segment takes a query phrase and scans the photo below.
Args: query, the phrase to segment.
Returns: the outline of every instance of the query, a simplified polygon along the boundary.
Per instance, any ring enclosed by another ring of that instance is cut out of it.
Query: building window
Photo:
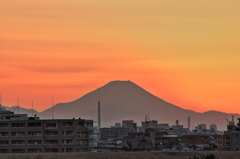
[[[63,139],[62,142],[62,144],[73,144],[73,140],[71,139]]]
[[[8,127],[8,123],[0,123],[0,127],[2,128],[6,127],[4,128]]]
[[[73,135],[73,131],[62,131],[62,135],[72,136]]]
[[[84,126],[84,123],[82,122],[77,122],[76,125],[79,126]]]
[[[46,128],[56,128],[57,127],[57,123],[46,123]]]
[[[7,145],[8,144],[8,140],[3,141],[5,140],[0,140],[0,145]]]
[[[12,144],[15,145],[20,145],[18,144],[22,145],[20,144],[25,144],[25,140],[12,140]]]
[[[25,136],[25,132],[12,132],[12,136]]]
[[[46,152],[49,153],[54,152],[58,152],[58,148],[46,148]]]
[[[65,126],[73,126],[73,122],[63,122],[62,125]]]
[[[7,137],[8,136],[8,132],[0,132],[0,137]]]
[[[0,149],[0,153],[9,153],[8,149]]]
[[[40,140],[28,140],[28,144],[33,145],[38,145],[42,143],[42,141]]]
[[[28,153],[41,153],[41,149],[28,149]]]
[[[12,127],[25,127],[25,123],[12,123]]]
[[[58,131],[47,131],[46,130],[45,135],[48,135],[50,136],[53,135],[51,136],[58,135]]]
[[[12,153],[25,153],[25,149],[12,149]]]
[[[73,148],[62,148],[62,152],[73,152]]]
[[[28,123],[28,127],[41,127],[41,124],[43,123],[39,122],[30,122],[32,123]]]
[[[29,131],[28,134],[30,136],[41,136],[41,131]]]
[[[58,140],[46,140],[45,143],[48,144],[58,144]]]

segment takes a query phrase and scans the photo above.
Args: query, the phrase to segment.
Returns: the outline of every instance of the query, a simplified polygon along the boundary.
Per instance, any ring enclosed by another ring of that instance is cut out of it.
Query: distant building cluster
[[[188,117],[188,128],[184,128],[184,126],[179,124],[177,119],[175,125],[170,125],[166,123],[160,123],[156,120],[149,120],[146,115],[145,121],[143,121],[139,127],[133,120],[122,120],[122,122],[116,123],[110,127],[101,127],[101,111],[100,100],[98,103],[98,122],[96,127],[93,121],[79,118],[77,119],[48,119],[43,120],[36,116],[29,117],[25,114],[15,114],[10,111],[0,107],[0,153],[40,153],[63,152],[94,152],[125,151],[152,151],[150,150],[159,151],[190,151],[194,150],[223,151],[240,151],[240,117],[238,124],[235,126],[234,118],[230,121],[228,121],[227,130],[223,132],[218,130],[216,124],[211,124],[207,129],[207,125],[203,123],[198,124],[193,130],[190,130],[190,117]]]

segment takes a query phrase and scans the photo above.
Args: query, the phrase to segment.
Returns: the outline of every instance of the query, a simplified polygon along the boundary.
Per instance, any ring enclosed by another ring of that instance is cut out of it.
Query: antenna
[[[190,116],[188,116],[188,128],[190,132]]]
[[[148,111],[148,121],[150,121],[150,117],[149,108]]]
[[[32,101],[32,118],[33,116],[33,99]]]
[[[3,109],[2,104],[2,93],[0,93],[0,110]]]
[[[228,123],[229,125],[229,123],[228,119],[226,119]]]
[[[52,98],[52,119],[54,119],[54,98]]]
[[[0,93],[0,108],[2,105],[2,93]]]
[[[18,115],[19,113],[19,99],[17,97],[17,101],[18,111]]]
[[[101,114],[100,101],[98,101],[98,127],[99,131],[101,127]]]

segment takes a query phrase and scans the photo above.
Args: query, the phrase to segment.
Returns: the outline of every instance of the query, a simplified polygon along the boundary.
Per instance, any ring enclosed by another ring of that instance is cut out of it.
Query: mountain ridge
[[[103,126],[108,126],[113,124],[121,119],[131,118],[135,121],[139,123],[139,121],[143,120],[146,114],[150,111],[151,118],[160,122],[168,121],[170,124],[174,124],[176,119],[180,120],[180,124],[187,125],[187,117],[190,116],[192,121],[196,123],[197,120],[199,123],[206,122],[207,124],[211,123],[205,120],[206,119],[210,120],[209,114],[213,113],[212,117],[215,118],[223,123],[226,123],[226,113],[216,112],[214,113],[213,111],[201,113],[191,110],[182,108],[165,101],[149,92],[136,84],[130,81],[112,81],[96,89],[75,100],[68,103],[59,103],[54,106],[54,114],[58,117],[70,118],[75,117],[77,118],[81,116],[87,118],[97,120],[97,102],[101,100],[101,107],[105,110],[101,112],[102,116]],[[48,116],[52,114],[51,108],[48,108],[40,113]],[[112,108],[119,109],[119,113],[118,113]],[[235,115],[240,117],[239,114],[235,114]],[[216,123],[216,124],[221,125],[224,127],[224,125]],[[113,113],[115,116],[111,117]]]

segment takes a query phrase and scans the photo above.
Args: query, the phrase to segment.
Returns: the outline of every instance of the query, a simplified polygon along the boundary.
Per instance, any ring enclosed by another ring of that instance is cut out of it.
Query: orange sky
[[[138,0],[118,0],[114,1],[106,0],[93,0],[89,1],[69,0],[36,1],[28,0],[17,1],[9,0],[0,0],[0,92],[3,96],[3,105],[12,106],[16,104],[19,97],[20,107],[31,108],[31,100],[34,99],[34,109],[41,111],[51,107],[53,96],[56,103],[72,101],[97,88],[113,80],[130,80],[162,99],[186,109],[190,109],[200,112],[215,110],[232,113],[240,113],[239,101],[240,89],[240,17],[240,0],[203,0],[199,1],[185,0],[154,0],[150,1]]]

